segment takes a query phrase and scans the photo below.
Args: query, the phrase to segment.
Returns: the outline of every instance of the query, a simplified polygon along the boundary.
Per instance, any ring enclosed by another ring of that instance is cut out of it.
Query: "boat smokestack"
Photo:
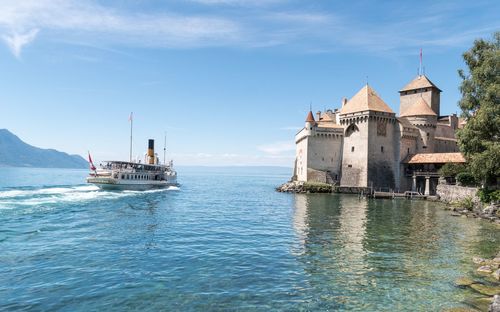
[[[151,164],[155,164],[154,144],[154,140],[153,139],[149,139],[148,142],[148,163]]]

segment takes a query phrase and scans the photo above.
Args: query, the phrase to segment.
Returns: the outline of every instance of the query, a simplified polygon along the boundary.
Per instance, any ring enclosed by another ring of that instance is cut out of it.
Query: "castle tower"
[[[419,97],[416,101],[401,112],[401,117],[404,118],[419,130],[420,136],[416,143],[416,153],[433,153],[435,150],[435,133],[437,122],[437,115],[430,107],[423,97]]]
[[[339,181],[340,176],[343,134],[343,128],[335,122],[334,116],[325,111],[322,115],[320,111],[315,121],[312,111],[309,111],[305,121],[305,127],[295,136],[296,148],[296,157],[294,175],[294,180],[301,181],[311,181],[329,183],[335,183]]]
[[[438,117],[440,113],[440,94],[442,91],[435,85],[424,75],[419,75],[399,91],[400,95],[400,115],[405,111],[414,103],[420,98],[423,98],[430,108],[434,111]]]
[[[376,93],[370,86],[366,85],[343,106],[340,112],[340,124],[345,128],[343,152],[341,186],[376,187],[388,187],[393,188],[399,184],[399,137],[395,130],[400,128],[396,122],[395,114],[390,108]]]

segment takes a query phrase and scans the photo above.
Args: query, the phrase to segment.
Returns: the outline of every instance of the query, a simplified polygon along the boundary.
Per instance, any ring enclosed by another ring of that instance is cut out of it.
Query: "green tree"
[[[465,172],[467,169],[464,163],[446,163],[445,165],[438,170],[439,174],[443,177],[455,177],[460,173]]]
[[[467,159],[470,171],[477,181],[481,181],[485,186],[495,184],[500,174],[500,56],[500,32],[495,32],[492,42],[482,39],[476,40],[472,48],[463,54],[463,58],[468,68],[468,72],[459,69],[459,74],[462,79],[460,89],[462,96],[459,105],[462,111],[462,116],[467,122],[463,129],[458,131],[458,142],[461,150]]]

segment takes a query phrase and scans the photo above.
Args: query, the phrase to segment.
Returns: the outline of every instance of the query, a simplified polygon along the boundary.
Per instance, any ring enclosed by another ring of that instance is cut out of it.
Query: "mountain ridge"
[[[84,158],[78,155],[72,155],[53,149],[44,149],[33,146],[26,143],[7,129],[0,129],[0,167],[28,167],[51,168],[87,168],[88,164]]]

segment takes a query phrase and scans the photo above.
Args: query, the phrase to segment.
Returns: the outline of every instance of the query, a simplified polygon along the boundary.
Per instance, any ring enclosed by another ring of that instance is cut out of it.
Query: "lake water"
[[[500,230],[487,222],[449,216],[439,203],[399,200],[368,200],[348,195],[300,195],[277,193],[273,188],[288,179],[291,170],[256,168],[180,168],[179,174],[180,187],[148,192],[109,192],[81,183],[88,172],[79,170],[0,168],[0,310],[124,311],[129,310],[238,311],[343,310],[374,311],[438,311],[444,308],[461,305],[472,294],[453,285],[457,277],[472,273],[472,255],[492,256],[500,244]]]

